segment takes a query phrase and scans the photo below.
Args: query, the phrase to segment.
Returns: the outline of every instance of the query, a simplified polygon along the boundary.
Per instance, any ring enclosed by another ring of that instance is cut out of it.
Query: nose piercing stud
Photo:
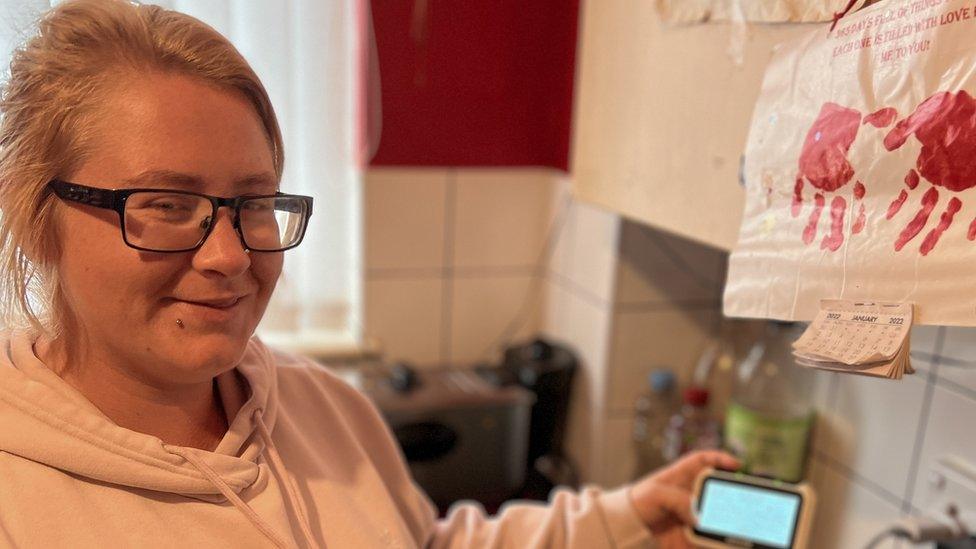
[[[176,322],[177,326],[182,329],[183,328],[185,328],[185,326],[182,320],[181,319],[177,319]]]

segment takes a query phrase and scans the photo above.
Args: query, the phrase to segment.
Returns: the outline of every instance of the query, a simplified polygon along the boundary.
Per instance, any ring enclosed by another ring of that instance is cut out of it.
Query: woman
[[[457,506],[446,520],[437,521],[433,507],[412,482],[397,447],[376,411],[362,396],[310,361],[275,353],[252,337],[281,271],[283,251],[300,243],[311,209],[311,198],[278,193],[283,160],[281,135],[266,92],[249,66],[225,39],[205,25],[183,14],[117,0],[79,0],[62,2],[40,21],[37,34],[15,53],[0,107],[0,215],[5,324],[22,326],[0,340],[0,546],[29,547],[95,546],[374,547],[608,547],[643,546],[655,537],[664,544],[684,545],[681,528],[692,520],[688,489],[697,471],[708,466],[735,468],[734,459],[718,452],[697,454],[628,488],[556,493],[549,505],[513,505],[491,520],[473,506]]]

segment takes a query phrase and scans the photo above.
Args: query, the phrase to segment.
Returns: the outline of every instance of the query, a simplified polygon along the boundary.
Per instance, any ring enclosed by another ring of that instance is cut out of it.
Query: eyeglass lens
[[[207,198],[188,194],[145,191],[131,194],[126,201],[124,215],[126,239],[130,244],[141,248],[159,251],[173,251],[191,249],[200,244],[212,223],[213,205]],[[306,206],[300,199],[289,197],[250,198],[240,204],[239,223],[242,236],[247,247],[259,251],[278,251],[294,245],[300,238],[306,218]]]

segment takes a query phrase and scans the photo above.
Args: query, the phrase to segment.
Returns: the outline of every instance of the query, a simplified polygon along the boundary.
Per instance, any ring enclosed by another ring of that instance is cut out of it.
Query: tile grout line
[[[365,277],[368,281],[381,280],[406,280],[429,279],[439,279],[444,278],[445,273],[443,268],[432,267],[430,268],[377,268],[366,270]]]
[[[456,168],[448,168],[445,192],[445,222],[443,257],[444,265],[442,283],[441,339],[441,362],[444,366],[450,362],[452,349],[453,283],[454,241],[456,233],[455,227],[456,189],[457,172]]]
[[[715,289],[716,293],[715,297],[718,304],[718,313],[716,316],[712,337],[718,339],[721,333],[724,321],[724,291],[727,280],[727,263],[730,255],[726,253],[721,253],[717,262],[717,270],[715,277],[717,287]]]
[[[654,301],[631,303],[616,303],[614,308],[615,312],[623,314],[629,314],[675,310],[685,311],[688,310],[712,310],[716,309],[721,311],[722,304],[721,300],[703,299],[679,299],[671,301]]]
[[[590,304],[602,311],[613,313],[613,303],[604,301],[581,286],[576,284],[572,279],[553,270],[548,271],[548,279],[577,298]]]
[[[943,375],[939,375],[936,381],[937,386],[951,392],[970,400],[976,401],[976,390],[949,379],[946,379]],[[940,373],[945,366],[946,365],[940,365]]]
[[[438,267],[398,268],[376,268],[366,271],[367,280],[401,280],[434,279],[448,278],[452,276],[468,278],[494,278],[517,277],[532,277],[534,269],[533,265],[506,265],[502,266],[489,266],[454,268]]]
[[[820,408],[816,408],[816,412],[817,416],[813,427],[815,431],[811,433],[808,444],[809,444],[811,454],[816,455],[821,453],[825,455],[831,455],[833,437],[829,435],[825,435],[826,431],[826,426],[821,418]],[[834,373],[828,378],[824,406],[824,410],[832,410],[836,409],[836,403],[839,393],[839,379],[842,374]],[[816,443],[818,440],[822,442],[822,446]]]
[[[938,330],[933,353],[934,357],[929,368],[920,416],[916,432],[916,438],[914,446],[904,493],[901,509],[903,513],[911,513],[914,494],[920,464],[921,454],[925,439],[930,411],[936,385],[938,380],[939,366],[946,336],[946,329],[943,325]]]
[[[483,278],[494,277],[498,278],[513,277],[524,277],[535,278],[537,269],[535,265],[504,265],[500,266],[485,266],[459,267],[453,268],[453,273],[456,278]]]
[[[889,503],[894,507],[899,508],[903,503],[902,499],[895,494],[890,492],[882,486],[862,475],[855,470],[835,459],[827,453],[820,451],[815,451],[813,456],[817,459],[824,465],[851,481],[855,482],[881,499]]]

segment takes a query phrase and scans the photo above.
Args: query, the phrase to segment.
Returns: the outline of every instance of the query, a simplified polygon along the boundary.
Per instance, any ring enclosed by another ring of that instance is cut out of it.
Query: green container
[[[728,449],[743,461],[743,471],[754,475],[773,478],[789,482],[799,482],[803,477],[807,447],[814,415],[813,413],[801,417],[785,418],[765,415],[734,403],[729,406],[726,417],[725,442]]]

